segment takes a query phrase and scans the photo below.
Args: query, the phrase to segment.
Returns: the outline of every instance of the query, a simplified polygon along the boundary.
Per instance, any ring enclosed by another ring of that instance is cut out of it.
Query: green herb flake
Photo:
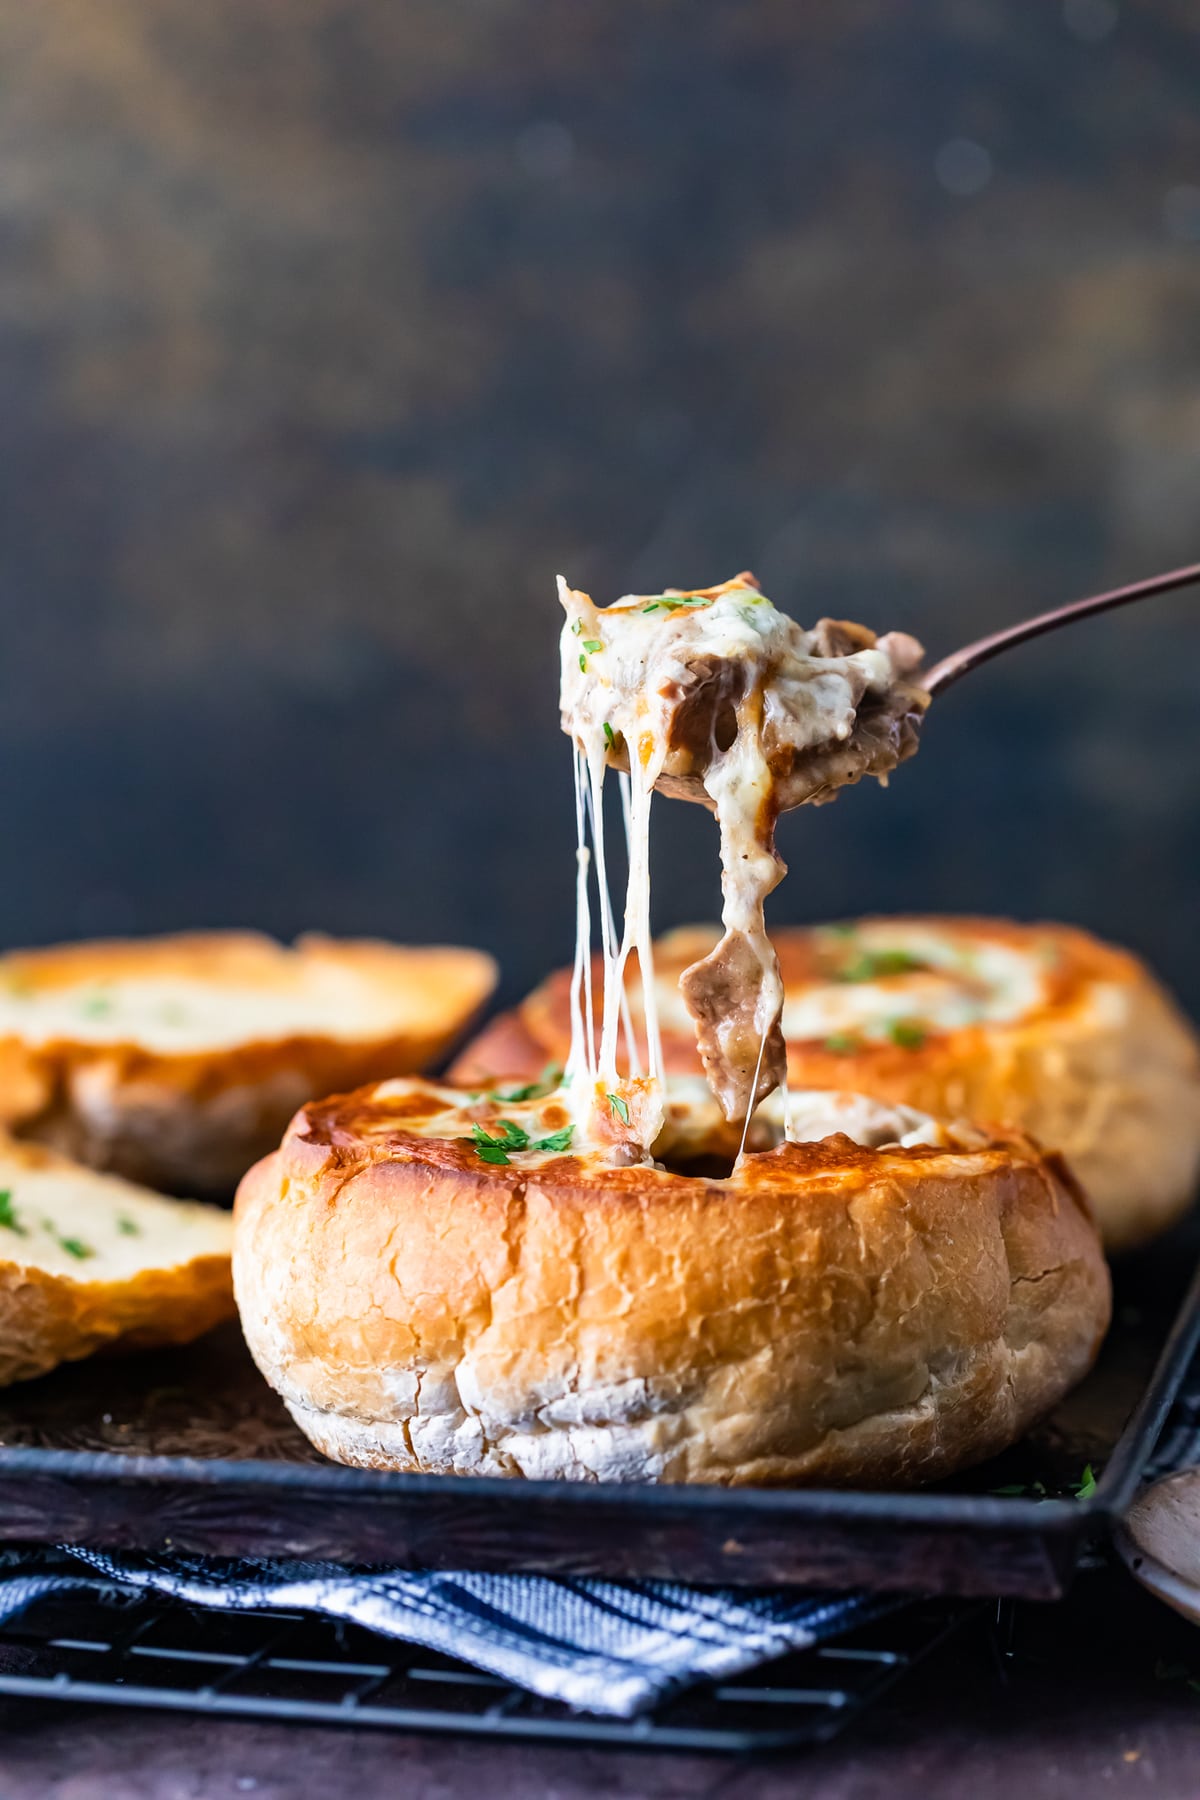
[[[1096,1491],[1097,1484],[1092,1465],[1088,1464],[1085,1468],[1080,1482],[1075,1490],[1075,1497],[1080,1500],[1090,1499]]]
[[[1047,1496],[1047,1490],[1044,1483],[1038,1480],[1030,1484],[1014,1483],[991,1490],[992,1495],[1002,1497],[1030,1497],[1044,1500]]]
[[[508,1104],[519,1104],[541,1096],[542,1091],[539,1083],[533,1083],[509,1090],[496,1090],[488,1097],[497,1102]]]
[[[81,1011],[85,1017],[97,1019],[106,1017],[113,1012],[113,1001],[111,997],[102,993],[97,993],[87,997],[81,1004]]]
[[[587,659],[585,655],[581,653],[579,657],[579,667],[582,673],[587,671]]]
[[[628,1105],[624,1098],[616,1094],[609,1093],[605,1096],[609,1102],[611,1110],[620,1120],[623,1124],[628,1125],[630,1121],[630,1115]]]
[[[93,1257],[96,1253],[94,1249],[76,1237],[61,1237],[57,1240],[63,1250],[76,1259],[83,1260]]]
[[[141,1228],[135,1221],[125,1216],[118,1216],[116,1223],[118,1233],[125,1236],[136,1236],[140,1235]]]
[[[571,625],[571,630],[574,635],[578,636],[582,633],[583,627],[583,623],[582,619],[578,619]]]
[[[854,1054],[860,1047],[861,1041],[855,1034],[842,1032],[833,1034],[824,1041],[823,1048],[828,1052],[835,1054]]]
[[[863,949],[837,972],[837,980],[848,983],[869,981],[877,978],[916,971],[926,966],[917,957],[901,949],[888,949],[876,951]]]
[[[510,1090],[496,1090],[490,1097],[499,1102],[507,1104],[518,1104],[531,1100],[543,1098],[556,1091],[561,1084],[564,1072],[561,1065],[551,1062],[545,1066],[536,1081]],[[472,1096],[478,1100],[482,1095]]]
[[[508,1120],[497,1121],[498,1135],[491,1135],[479,1125],[474,1125],[472,1133],[476,1152],[484,1162],[507,1165],[509,1161],[508,1153],[526,1150],[529,1146],[529,1135],[523,1128]]]
[[[607,720],[603,725],[603,729],[607,747],[612,751],[615,747],[616,740],[612,726]]]
[[[0,1227],[10,1230],[20,1235],[27,1235],[27,1229],[17,1218],[13,1207],[11,1189],[0,1190]]]
[[[601,640],[589,639],[584,641],[583,649],[590,654],[594,654],[599,652],[604,648]]]
[[[660,609],[670,612],[682,608],[709,605],[709,597],[686,592],[660,594],[653,597],[640,609],[644,613],[650,613]]]
[[[567,1151],[571,1146],[574,1129],[571,1125],[541,1140],[534,1142],[530,1147],[533,1151],[559,1153]]]
[[[901,1049],[915,1050],[920,1049],[925,1043],[927,1034],[924,1026],[914,1021],[900,1019],[891,1022],[887,1028],[887,1034],[891,1042]]]

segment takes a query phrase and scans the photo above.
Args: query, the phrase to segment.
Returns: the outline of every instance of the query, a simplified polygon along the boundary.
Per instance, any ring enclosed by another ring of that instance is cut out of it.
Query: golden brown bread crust
[[[788,1041],[789,1080],[797,1087],[847,1088],[949,1119],[999,1120],[1065,1155],[1093,1201],[1105,1244],[1116,1251],[1159,1233],[1192,1204],[1200,1174],[1200,1046],[1193,1028],[1139,958],[1070,927],[973,918],[860,920],[857,931],[893,926],[929,928],[968,942],[1007,947],[1038,965],[1042,1002],[1011,1021],[987,1021],[946,1031],[929,1030],[917,1046],[884,1041],[830,1049],[824,1040]],[[553,974],[518,1009],[491,1022],[454,1063],[450,1078],[468,1085],[528,1074],[564,1057],[569,1044],[568,975]],[[786,928],[773,934],[789,1000],[828,983],[829,929]],[[674,933],[664,940],[657,965],[660,985],[671,983],[711,935],[702,928]],[[665,1067],[680,1072],[699,1069],[693,1042],[678,1030],[664,1038]],[[904,995],[906,976],[890,978],[899,999]]]
[[[227,931],[65,945],[0,956],[0,987],[29,994],[87,983],[99,987],[125,979],[192,982],[285,998],[316,965],[337,967],[375,996],[395,994],[404,1025],[358,1031],[339,1012],[322,1029],[259,1035],[221,1046],[174,1052],[136,1040],[94,1042],[85,1034],[35,1042],[15,1032],[0,1035],[0,1126],[21,1137],[46,1143],[86,1164],[170,1192],[228,1196],[251,1163],[274,1146],[296,1106],[313,1096],[424,1067],[441,1057],[483,1005],[495,984],[496,965],[480,951],[443,947],[407,948],[369,940],[340,941],[309,933],[287,947],[259,934]]]
[[[119,1353],[188,1343],[234,1314],[228,1255],[196,1258],[179,1269],[151,1273],[134,1285],[67,1284],[45,1273],[0,1262],[0,1386],[42,1375],[64,1362],[79,1360],[102,1349]]]
[[[79,1167],[42,1146],[0,1138],[0,1182],[19,1218],[30,1179],[52,1176],[77,1188],[76,1208],[91,1216],[89,1255],[68,1269],[38,1263],[37,1235],[26,1227],[6,1228],[0,1237],[0,1386],[41,1375],[63,1362],[78,1360],[99,1350],[122,1352],[187,1343],[234,1314],[228,1215],[215,1208],[170,1201]],[[116,1207],[135,1234],[121,1239],[123,1254],[114,1258],[95,1228],[99,1216]],[[147,1212],[156,1218],[155,1242],[146,1243]]]
[[[863,1149],[842,1136],[752,1156],[728,1182],[605,1164],[594,1155],[545,1157],[535,1169],[484,1164],[468,1139],[419,1136],[420,1100],[372,1089],[302,1109],[279,1149],[244,1177],[235,1208],[234,1280],[243,1327],[255,1361],[315,1444],[336,1459],[361,1466],[582,1479],[894,1485],[933,1479],[1008,1445],[1088,1369],[1109,1319],[1108,1273],[1086,1204],[1061,1166],[1015,1135],[977,1150]]]

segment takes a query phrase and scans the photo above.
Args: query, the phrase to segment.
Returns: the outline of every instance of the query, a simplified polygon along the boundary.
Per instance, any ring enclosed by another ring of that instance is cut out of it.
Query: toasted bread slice
[[[188,1342],[234,1311],[230,1267],[232,1229],[229,1215],[209,1205],[164,1199],[117,1177],[100,1175],[42,1147],[0,1138],[0,1386],[35,1376],[103,1348],[133,1349]]]
[[[247,1166],[276,1145],[293,1111],[308,1099],[424,1067],[443,1053],[488,997],[497,976],[493,960],[474,950],[303,937],[291,948],[254,933],[214,932],[55,947],[0,956],[0,1124],[15,1135],[51,1145],[94,1168],[113,1171],[153,1187],[190,1194],[230,1194]]]

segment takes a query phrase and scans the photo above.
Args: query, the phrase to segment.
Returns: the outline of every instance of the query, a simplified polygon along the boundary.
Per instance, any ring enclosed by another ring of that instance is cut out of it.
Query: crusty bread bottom
[[[972,1150],[864,1148],[841,1136],[750,1156],[730,1180],[711,1181],[563,1155],[532,1171],[482,1164],[468,1142],[385,1139],[368,1095],[301,1112],[282,1148],[243,1181],[236,1209],[234,1279],[245,1335],[259,1367],[316,1446],[339,1461],[372,1468],[582,1480],[903,1485],[936,1478],[1009,1445],[1088,1370],[1109,1320],[1109,1278],[1088,1208],[1060,1164],[1017,1137]],[[367,1122],[354,1129],[356,1099]]]

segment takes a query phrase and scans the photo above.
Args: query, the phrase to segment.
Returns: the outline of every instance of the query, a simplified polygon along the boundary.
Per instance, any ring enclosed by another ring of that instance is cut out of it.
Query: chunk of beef
[[[777,968],[765,967],[760,953],[745,932],[727,931],[711,954],[683,971],[679,989],[697,1026],[697,1044],[709,1083],[727,1120],[743,1120],[786,1076],[786,1049],[780,1022],[782,987]],[[772,1014],[764,1039],[761,1021],[768,1008]]]

